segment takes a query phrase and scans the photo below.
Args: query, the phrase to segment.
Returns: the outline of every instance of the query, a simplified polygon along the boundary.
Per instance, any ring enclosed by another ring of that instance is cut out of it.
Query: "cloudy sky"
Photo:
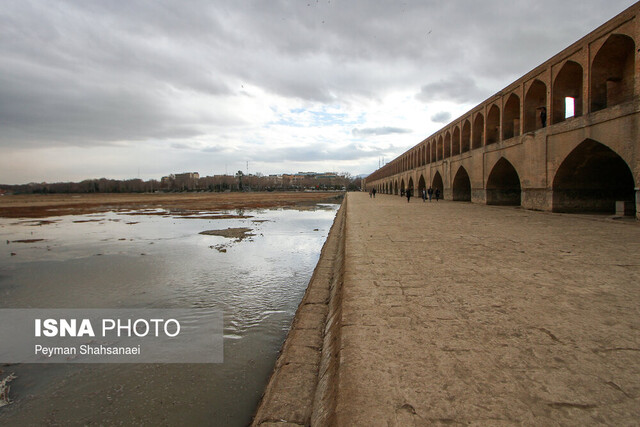
[[[368,174],[377,168],[381,159],[390,160],[634,3],[629,0],[405,0],[251,0],[57,1],[3,0],[0,12],[0,183],[50,182],[103,177],[157,179],[166,174],[195,170],[205,175],[246,171],[265,174],[304,171],[331,171]]]

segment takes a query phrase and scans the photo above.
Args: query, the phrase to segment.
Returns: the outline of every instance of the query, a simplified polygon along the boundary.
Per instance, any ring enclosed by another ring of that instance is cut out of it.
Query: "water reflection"
[[[0,241],[5,243],[0,255],[0,307],[99,308],[132,307],[213,307],[224,310],[225,362],[219,365],[103,365],[78,367],[22,365],[10,367],[20,376],[12,390],[16,403],[0,411],[0,422],[38,423],[51,418],[51,405],[59,405],[55,421],[62,423],[113,422],[198,423],[203,420],[216,425],[245,425],[249,420],[315,265],[338,205],[322,205],[304,210],[279,209],[237,210],[225,213],[237,218],[211,220],[211,213],[201,212],[202,218],[179,218],[154,210],[147,215],[136,215],[132,212],[111,212],[102,214],[48,218],[46,222],[0,219]],[[242,240],[198,234],[202,231],[237,227],[250,228],[253,236]],[[176,390],[173,395],[158,396],[168,389]],[[223,244],[226,252],[214,249]]]

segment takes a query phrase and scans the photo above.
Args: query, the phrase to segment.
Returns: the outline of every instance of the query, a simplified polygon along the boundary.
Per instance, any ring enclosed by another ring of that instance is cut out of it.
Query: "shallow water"
[[[40,225],[39,221],[0,218],[0,307],[5,308],[168,308],[213,307],[224,312],[224,363],[211,365],[161,364],[113,365],[16,365],[1,368],[6,372],[15,372],[20,377],[11,384],[14,404],[0,410],[0,422],[31,423],[176,423],[222,425],[245,425],[249,422],[314,268],[338,207],[334,205],[320,205],[313,209],[298,210],[286,209],[232,211],[246,218],[222,219],[184,218],[167,215],[136,215],[132,212],[110,212],[102,214],[48,218],[52,223]],[[204,230],[248,227],[254,235],[241,240],[198,233]],[[16,240],[44,240],[20,243]]]

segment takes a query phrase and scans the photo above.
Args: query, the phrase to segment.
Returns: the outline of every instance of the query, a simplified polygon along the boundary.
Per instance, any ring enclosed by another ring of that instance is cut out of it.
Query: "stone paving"
[[[332,423],[345,426],[358,425],[576,425],[593,424],[628,425],[640,423],[640,224],[636,221],[556,214],[448,201],[430,202],[380,194],[373,200],[365,193],[349,193],[346,208],[344,280],[335,412]]]

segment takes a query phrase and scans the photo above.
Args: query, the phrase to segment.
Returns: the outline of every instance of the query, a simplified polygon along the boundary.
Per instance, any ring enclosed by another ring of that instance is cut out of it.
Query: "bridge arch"
[[[500,128],[500,108],[495,104],[491,106],[487,115],[486,132],[486,140],[485,144],[488,145],[499,142]]]
[[[478,113],[475,118],[473,122],[473,134],[472,149],[480,148],[483,146],[484,124],[484,117],[482,113]]]
[[[433,177],[431,186],[434,192],[435,192],[436,189],[440,189],[440,193],[442,196],[444,188],[442,176],[440,175],[439,171],[436,171]]]
[[[519,206],[521,203],[521,188],[519,176],[513,165],[506,159],[506,158],[502,157],[496,162],[487,180],[486,189],[486,203],[489,205],[500,205]]]
[[[552,124],[559,123],[566,120],[566,98],[573,98],[574,112],[573,117],[578,117],[582,115],[583,67],[574,61],[567,61],[563,66],[553,82],[552,91]]]
[[[543,124],[540,117],[540,112],[542,112],[542,108],[546,109],[547,101],[547,85],[536,78],[529,88],[525,96],[524,105],[524,132],[532,132],[543,127]]]
[[[466,170],[463,166],[460,166],[456,174],[454,179],[452,188],[453,196],[453,201],[471,201],[471,185],[469,176]]]
[[[418,183],[418,191],[417,195],[421,196],[422,195],[422,191],[426,189],[426,185],[425,180],[423,175],[421,173]]]
[[[449,131],[448,130],[445,134],[444,141],[444,157],[442,158],[447,158],[451,156],[451,135]]]
[[[461,151],[460,148],[461,139],[460,136],[460,128],[457,126],[454,127],[452,138],[452,151],[451,156],[459,155]]]
[[[627,201],[629,206],[635,208],[635,185],[633,175],[629,166],[621,156],[606,145],[591,139],[586,139],[567,155],[556,172],[553,182],[553,192],[552,211],[557,212],[590,212],[615,213],[615,201]]]
[[[431,142],[431,161],[432,163],[437,161],[437,143],[436,139],[433,139]]]
[[[593,112],[625,102],[632,99],[634,92],[635,50],[635,43],[631,37],[621,34],[612,34],[598,51],[593,60],[591,67],[591,111]]]
[[[408,182],[408,186],[407,189],[411,191],[413,197],[414,194],[415,196],[414,186],[414,182],[412,177],[410,177]]]
[[[399,195],[398,185],[398,181],[396,179],[395,183],[394,192],[395,195]]]
[[[400,195],[404,195],[404,193],[406,189],[404,178],[401,180],[400,187]]]
[[[520,98],[516,95],[512,93],[508,98],[504,106],[503,115],[503,121],[502,125],[503,131],[503,140],[509,139],[520,134]]]
[[[469,120],[467,120],[469,119],[465,120],[462,127],[461,142],[461,154],[470,150],[470,146],[471,126]]]
[[[438,161],[443,159],[443,138],[441,134],[439,137],[438,135],[437,146],[437,159]]]

